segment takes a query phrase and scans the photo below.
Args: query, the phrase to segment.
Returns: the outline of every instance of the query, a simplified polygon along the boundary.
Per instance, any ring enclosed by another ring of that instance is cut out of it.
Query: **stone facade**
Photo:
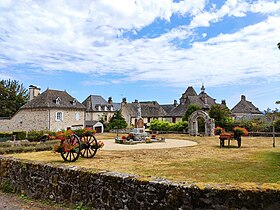
[[[22,109],[17,112],[11,119],[0,120],[0,124],[1,126],[0,131],[3,132],[22,131],[38,130],[57,131],[62,129],[73,128],[84,128],[84,112],[80,110],[72,110],[62,109],[64,110],[56,109]],[[63,114],[63,118],[61,121],[57,121],[55,118],[57,112],[61,112]]]
[[[9,119],[0,119],[0,132],[10,132],[18,130],[30,131],[31,130],[37,130],[56,131],[69,128],[73,129],[78,128],[84,128],[85,124],[85,107],[74,98],[65,91],[52,90],[48,89],[41,94],[39,94],[39,89],[31,85],[29,94],[31,99],[24,105],[20,108],[16,114]]]
[[[34,109],[32,110],[20,110],[10,119],[8,119],[0,120],[0,131],[3,132],[22,131],[22,130],[26,131],[35,130],[44,130],[48,129],[49,125],[48,120],[48,110],[44,109]]]
[[[73,166],[69,167],[54,167],[50,164],[41,164],[29,162],[22,162],[18,160],[0,157],[0,188],[5,191],[13,191],[32,198],[39,199],[50,200],[58,203],[77,204],[83,203],[87,207],[95,209],[151,209],[155,210],[160,209],[234,209],[240,209],[244,210],[251,209],[280,209],[280,191],[276,189],[261,189],[260,185],[257,190],[246,190],[227,187],[221,188],[216,188],[210,185],[206,185],[203,189],[193,183],[187,184],[176,183],[161,179],[155,178],[150,181],[146,181],[141,177],[135,175],[110,172],[93,173]]]

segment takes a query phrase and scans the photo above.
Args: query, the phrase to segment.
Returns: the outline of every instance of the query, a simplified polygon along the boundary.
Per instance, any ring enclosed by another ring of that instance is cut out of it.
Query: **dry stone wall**
[[[50,200],[57,202],[74,203],[72,204],[83,202],[83,204],[94,209],[187,209],[240,209],[244,210],[249,209],[280,209],[280,192],[276,190],[257,191],[230,189],[214,189],[209,186],[204,189],[199,188],[194,184],[186,185],[173,183],[165,180],[157,179],[150,181],[146,181],[134,175],[123,174],[108,172],[93,173],[86,170],[73,167],[55,167],[49,164],[41,164],[29,162],[23,162],[15,159],[0,157],[0,181],[2,189],[8,189],[28,196],[34,198]]]

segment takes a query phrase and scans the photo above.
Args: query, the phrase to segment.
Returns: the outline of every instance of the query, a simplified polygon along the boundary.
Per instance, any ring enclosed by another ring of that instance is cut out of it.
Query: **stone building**
[[[263,113],[255,106],[254,106],[252,102],[246,100],[246,97],[243,95],[241,95],[241,100],[231,109],[232,115],[235,119],[236,120],[245,119],[249,119],[263,117]]]
[[[153,119],[164,120],[165,118],[166,113],[164,109],[155,101],[148,101],[146,102],[139,102],[141,107],[141,116],[145,125],[146,125],[152,121]],[[131,103],[127,103],[125,97],[122,102],[121,107],[122,114],[126,121],[128,125],[135,125],[137,117],[137,108],[138,102],[136,99],[135,101]]]
[[[112,117],[116,111],[120,110],[120,103],[113,103],[112,97],[109,97],[107,102],[102,96],[98,95],[90,95],[81,103],[86,107],[85,116],[85,126],[88,127],[94,128],[97,132],[103,132],[103,126],[99,121],[104,120],[102,121],[108,122]]]
[[[18,110],[10,119],[0,120],[0,131],[5,132],[9,132],[17,130],[23,130],[28,131],[33,130],[37,130],[56,131],[69,128],[73,129],[80,128],[84,128],[84,118],[85,106],[79,102],[65,91],[54,90],[48,89],[41,94],[40,93],[40,88],[33,86],[29,86],[29,101]]]
[[[205,91],[204,85],[202,85],[200,93],[198,95],[192,86],[189,86],[186,90],[182,95],[180,99],[179,105],[175,99],[173,104],[159,105],[159,103],[155,101],[144,102],[140,102],[141,107],[142,111],[142,117],[145,124],[150,123],[153,119],[157,119],[161,121],[165,120],[174,123],[180,121],[186,112],[190,104],[194,104],[200,106],[203,110],[207,112],[212,106],[217,104],[213,98],[208,95]],[[138,102],[137,100],[132,103],[127,103],[125,98],[123,99],[122,106],[122,114],[126,120],[129,125],[133,125],[136,118],[136,114],[137,108],[136,106]],[[226,106],[225,100],[223,100],[222,103],[223,106]]]
[[[170,122],[175,122],[180,121],[186,112],[190,104],[194,104],[200,106],[204,111],[208,111],[211,107],[212,106],[217,104],[213,98],[208,95],[205,91],[205,88],[202,84],[201,91],[198,95],[192,86],[189,86],[186,90],[182,95],[180,99],[180,103],[178,105],[176,100],[174,100],[174,104],[164,105],[161,106],[165,109],[166,113],[165,119]],[[225,105],[225,101],[221,102]]]

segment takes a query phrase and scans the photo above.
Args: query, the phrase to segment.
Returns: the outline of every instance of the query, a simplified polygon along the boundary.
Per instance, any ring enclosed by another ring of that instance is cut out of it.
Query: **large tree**
[[[11,117],[21,106],[27,102],[28,98],[28,90],[21,84],[17,81],[8,79],[10,80],[1,80],[0,83],[0,117]]]

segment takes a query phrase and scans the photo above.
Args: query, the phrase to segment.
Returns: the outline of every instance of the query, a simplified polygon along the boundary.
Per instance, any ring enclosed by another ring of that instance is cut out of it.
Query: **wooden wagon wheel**
[[[62,150],[61,155],[64,160],[64,161],[73,162],[77,160],[80,154],[81,147],[80,144],[80,140],[78,136],[74,134],[72,135],[71,135],[67,138],[61,142],[61,147],[63,148],[63,152]]]
[[[94,135],[88,135],[90,136],[86,136],[82,137],[81,141],[82,143],[81,152],[81,156],[85,158],[90,158],[94,157],[98,149],[98,143]]]

